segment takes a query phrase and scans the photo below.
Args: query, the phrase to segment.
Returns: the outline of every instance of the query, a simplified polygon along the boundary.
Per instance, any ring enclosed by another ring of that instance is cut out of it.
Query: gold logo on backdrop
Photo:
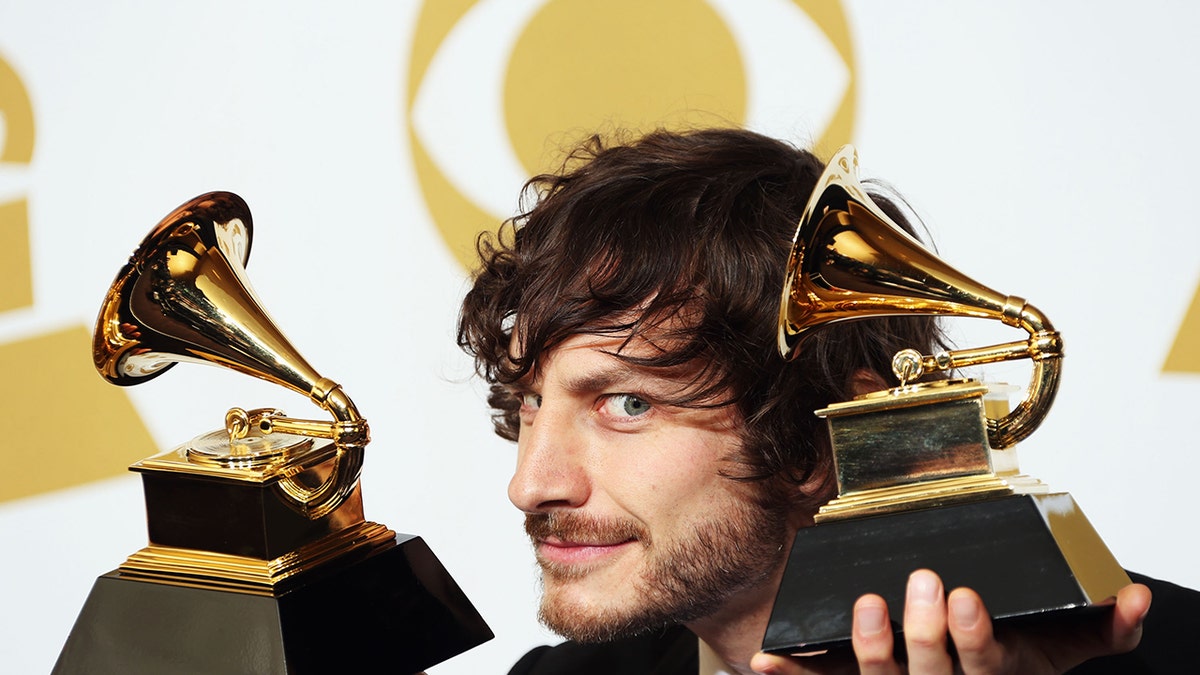
[[[1197,288],[1179,329],[1172,347],[1167,356],[1163,366],[1163,372],[1188,373],[1200,373],[1200,288]]]
[[[153,452],[155,445],[127,397],[95,376],[90,354],[90,327],[81,324],[0,343],[0,370],[9,382],[21,383],[0,394],[0,406],[8,429],[40,429],[25,447],[10,446],[3,451],[10,478],[0,482],[0,502],[32,495],[116,475],[129,463]],[[0,292],[0,326],[11,325],[18,311],[34,308],[35,298],[31,249],[27,170],[33,159],[35,124],[32,103],[18,74],[0,57]]]
[[[0,185],[0,219],[0,268],[3,272],[4,283],[0,285],[0,312],[33,306],[32,273],[28,224],[28,205],[25,193],[19,186]],[[26,166],[31,162],[34,136],[32,107],[19,77],[4,59],[0,58],[0,128],[0,171],[0,179],[7,177],[18,167]]]
[[[855,113],[855,74],[849,29],[841,3],[816,0],[763,3],[754,14],[732,0],[611,0],[601,3],[582,0],[439,0],[423,4],[414,36],[406,95],[407,127],[417,179],[433,219],[449,249],[464,266],[474,265],[474,237],[517,211],[517,189],[526,177],[555,167],[567,149],[593,130],[672,128],[753,124],[748,108],[767,100],[766,108],[781,106],[798,121],[793,131],[811,136],[815,149],[831,151],[851,140]],[[804,108],[822,93],[804,90],[806,78],[819,69],[837,70],[833,97],[817,120]],[[821,41],[826,60],[786,59],[786,45],[797,40]],[[454,137],[434,147],[429,129]],[[755,75],[764,69],[776,74],[766,87]],[[768,17],[748,24],[751,14]],[[787,15],[771,21],[770,12]],[[771,104],[785,94],[788,102]]]

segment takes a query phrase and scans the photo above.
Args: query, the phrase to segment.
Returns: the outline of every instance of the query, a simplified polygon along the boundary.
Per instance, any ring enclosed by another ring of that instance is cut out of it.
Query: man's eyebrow
[[[564,388],[574,394],[583,394],[608,389],[620,382],[627,382],[632,376],[642,380],[641,374],[631,367],[623,366],[576,374],[564,379]]]
[[[644,366],[624,360],[616,353],[603,351],[611,360],[603,365],[597,365],[562,376],[560,381],[563,388],[573,395],[589,394],[611,389],[633,390],[622,393],[659,394],[669,396],[677,395],[695,386],[694,377],[696,373],[694,364],[680,365],[660,368]],[[535,393],[541,390],[542,376],[534,369],[515,381],[502,386],[507,390],[515,394]]]
[[[587,394],[617,388],[634,390],[641,393],[650,394],[657,393],[661,394],[676,393],[687,386],[678,379],[678,373],[670,371],[661,372],[615,359],[611,365],[590,371],[573,374],[563,379],[563,387],[573,394]]]
[[[642,369],[614,358],[613,364],[571,374],[563,378],[563,387],[572,394],[585,394],[607,389],[619,383],[626,383],[632,380],[644,380],[655,377],[648,374]],[[506,390],[515,393],[531,393],[541,388],[541,376],[532,371],[513,382],[503,385]]]

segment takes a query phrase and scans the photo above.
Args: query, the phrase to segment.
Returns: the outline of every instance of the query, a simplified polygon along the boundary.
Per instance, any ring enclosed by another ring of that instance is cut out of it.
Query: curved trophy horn
[[[896,368],[902,385],[926,372],[1021,358],[1033,360],[1032,380],[1025,399],[1010,413],[1001,419],[987,419],[990,447],[1005,448],[1028,436],[1041,423],[1058,389],[1063,341],[1043,314],[1021,298],[1001,294],[956,271],[895,224],[871,199],[857,179],[858,156],[853,146],[845,146],[831,159],[802,215],[787,266],[779,319],[779,349],[786,358],[793,357],[806,333],[831,322],[885,315],[924,314],[986,318],[1024,329],[1030,335],[1026,341],[919,356]]]
[[[278,384],[309,397],[333,416],[335,423],[292,420],[265,409],[249,415],[236,408],[229,413],[226,426],[232,440],[253,433],[282,432],[333,439],[337,450],[333,471],[316,487],[306,487],[293,478],[283,478],[278,485],[310,519],[320,518],[337,508],[353,490],[358,479],[369,434],[367,424],[338,384],[318,374],[290,344],[262,307],[246,277],[244,267],[251,247],[252,221],[248,207],[239,196],[226,192],[211,192],[187,202],[163,219],[148,235],[116,277],[103,302],[94,334],[93,351],[95,367],[106,380],[125,387],[156,377],[180,361],[216,364]]]

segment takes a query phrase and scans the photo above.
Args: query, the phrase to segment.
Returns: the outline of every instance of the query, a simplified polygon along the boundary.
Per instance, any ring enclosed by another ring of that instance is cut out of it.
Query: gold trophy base
[[[130,673],[182,673],[224,675],[289,675],[370,672],[412,675],[493,638],[493,634],[421,537],[397,534],[394,544],[361,556],[353,555],[299,576],[284,591],[271,595],[188,586],[129,577],[116,570],[98,578],[52,672],[57,675],[126,675]]]
[[[203,673],[283,675],[372,672],[412,675],[490,639],[494,635],[441,563],[419,536],[398,534],[363,517],[361,495],[357,486],[339,506],[319,518],[309,518],[278,485],[286,477],[318,484],[332,470],[333,444],[282,439],[292,455],[278,461],[248,468],[195,460],[187,444],[137,463],[131,468],[142,474],[150,544],[129,557],[117,570],[98,577],[53,670],[55,674]]]
[[[851,640],[852,608],[857,598],[866,593],[880,594],[887,601],[894,631],[900,633],[907,577],[921,567],[938,572],[948,590],[965,585],[979,593],[995,621],[1054,619],[1068,613],[1095,611],[1111,604],[1119,588],[1131,582],[1068,493],[1019,495],[883,515],[839,520],[801,529],[796,537],[763,642],[763,651],[784,654],[806,653],[848,646]]]

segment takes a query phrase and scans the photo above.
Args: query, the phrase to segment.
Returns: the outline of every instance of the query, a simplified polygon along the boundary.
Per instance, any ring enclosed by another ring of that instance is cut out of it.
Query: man
[[[794,230],[823,166],[812,154],[741,129],[656,134],[609,148],[595,138],[570,157],[561,172],[530,181],[531,209],[479,243],[482,265],[462,307],[458,339],[490,383],[497,433],[518,443],[518,460],[508,496],[525,515],[545,584],[540,619],[570,642],[529,653],[512,673],[666,673],[833,672],[842,665],[872,673],[900,672],[899,653],[910,672],[1060,672],[1093,656],[1127,651],[1137,645],[1150,602],[1150,590],[1139,584],[1124,588],[1112,613],[1071,632],[1027,634],[994,632],[978,595],[964,588],[948,595],[932,572],[914,572],[903,611],[904,649],[895,648],[883,599],[866,595],[854,607],[854,653],[793,660],[757,654],[792,538],[833,494],[830,450],[816,408],[885,387],[893,353],[908,347],[930,352],[941,338],[931,317],[875,319],[828,326],[806,341],[795,361],[784,361],[776,352],[776,325],[784,268]],[[880,205],[904,223],[893,203]]]

